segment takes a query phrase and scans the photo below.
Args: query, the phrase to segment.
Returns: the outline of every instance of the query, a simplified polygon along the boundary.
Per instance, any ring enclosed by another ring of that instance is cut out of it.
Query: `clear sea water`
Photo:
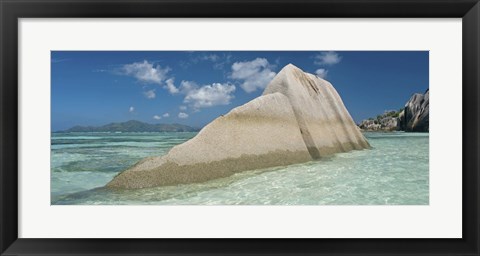
[[[51,204],[128,204],[181,205],[363,205],[429,205],[429,133],[364,133],[373,149],[342,153],[316,161],[300,164],[244,172],[225,178],[197,184],[130,190],[110,190],[103,188],[115,175],[145,157],[165,154],[174,146],[194,137],[197,133],[52,133],[51,146]]]

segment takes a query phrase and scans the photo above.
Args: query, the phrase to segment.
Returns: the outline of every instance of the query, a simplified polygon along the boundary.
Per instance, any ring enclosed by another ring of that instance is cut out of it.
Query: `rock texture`
[[[407,102],[403,111],[399,117],[401,129],[410,132],[429,132],[429,91],[428,88],[425,94],[421,94],[417,93],[412,96],[408,102]]]
[[[263,95],[243,105],[232,110],[227,114],[216,119],[202,129],[197,136],[186,142],[173,148],[164,156],[146,158],[114,178],[106,187],[131,188],[139,188],[200,182],[228,176],[241,171],[305,162],[335,153],[367,148],[369,144],[354,123],[338,94],[330,83],[314,75],[306,73],[290,64],[281,70],[264,91]]]
[[[428,88],[425,94],[415,93],[400,111],[387,111],[383,114],[376,117],[364,120],[359,124],[359,128],[365,131],[395,131],[418,132],[429,132],[429,91]]]
[[[401,129],[400,125],[400,121],[399,117],[400,111],[386,111],[383,115],[379,115],[375,118],[369,118],[371,119],[363,120],[359,125],[360,129],[364,130],[365,131],[397,131]]]
[[[287,96],[295,114],[304,141],[309,151],[313,158],[318,158],[322,156],[340,152],[346,152],[355,149],[361,149],[368,148],[369,145],[346,109],[339,95],[329,82],[309,73],[305,73],[301,70],[293,65],[289,64],[273,79],[264,91],[263,95],[279,92]]]

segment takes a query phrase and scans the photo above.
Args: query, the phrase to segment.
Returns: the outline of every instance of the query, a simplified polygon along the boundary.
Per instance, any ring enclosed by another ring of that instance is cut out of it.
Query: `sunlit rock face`
[[[312,74],[306,73],[293,65],[289,64],[282,69],[266,88],[263,95],[280,92],[288,98],[293,109],[305,143],[312,157],[316,158],[338,152],[346,152],[355,149],[362,149],[370,147],[368,143],[354,122],[344,105],[340,97],[332,85],[327,81]]]
[[[224,116],[219,117],[206,126],[192,139],[171,149],[165,156],[146,158],[116,176],[107,186],[119,188],[139,188],[183,184],[207,181],[213,179],[225,177],[241,171],[306,162],[339,152],[346,152],[351,150],[369,148],[369,144],[356,126],[337,92],[330,83],[314,75],[306,73],[290,64],[282,69],[266,88],[262,96],[232,110]]]
[[[404,110],[399,117],[402,130],[409,132],[429,132],[429,89],[423,94],[417,93],[413,95],[410,99],[406,104]]]

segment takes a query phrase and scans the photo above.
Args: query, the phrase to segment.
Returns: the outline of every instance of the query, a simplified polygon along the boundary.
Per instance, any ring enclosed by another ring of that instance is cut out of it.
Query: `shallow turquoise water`
[[[193,137],[195,133],[53,133],[51,143],[51,196],[52,204],[148,204],[171,205],[228,205],[232,204],[263,205],[424,205],[429,203],[429,136],[425,133],[364,133],[373,149],[339,154],[308,163],[243,172],[229,177],[198,184],[131,190],[110,190],[101,188],[119,172],[127,168],[146,156],[166,154],[170,148]]]

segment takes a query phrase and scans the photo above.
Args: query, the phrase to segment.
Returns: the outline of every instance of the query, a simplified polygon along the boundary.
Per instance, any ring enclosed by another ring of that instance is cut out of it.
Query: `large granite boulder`
[[[282,69],[266,88],[263,95],[279,92],[287,96],[292,107],[303,137],[304,141],[312,156],[315,158],[339,152],[346,152],[355,149],[362,149],[370,147],[368,143],[357,127],[344,105],[343,102],[331,83],[312,74],[306,73],[293,65],[289,64]]]
[[[429,91],[428,88],[424,95],[419,93],[414,94],[406,104],[404,110],[399,116],[401,129],[408,132],[429,132]]]
[[[354,123],[338,94],[330,83],[314,75],[306,73],[290,64],[283,68],[266,88],[263,95],[243,105],[232,110],[227,114],[216,119],[206,126],[192,139],[171,149],[165,156],[146,158],[114,178],[106,187],[131,188],[140,188],[201,182],[217,178],[226,177],[241,171],[305,162],[335,153],[367,148],[369,144]]]

